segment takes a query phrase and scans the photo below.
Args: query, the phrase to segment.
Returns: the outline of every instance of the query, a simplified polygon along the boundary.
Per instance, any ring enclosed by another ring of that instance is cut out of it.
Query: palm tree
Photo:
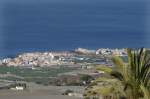
[[[127,49],[128,57],[128,64],[124,63],[120,57],[113,57],[113,61],[116,67],[116,68],[112,73],[111,71],[111,75],[118,79],[122,82],[124,86],[124,90],[125,90],[127,94],[127,98],[130,99],[138,99],[145,96],[149,95],[149,92],[148,94],[144,91],[149,90],[150,82],[150,57],[148,53],[148,51],[143,48],[135,50],[129,49]]]
[[[98,67],[98,70],[103,71],[110,74],[113,78],[111,79],[117,79],[116,83],[120,82],[122,84],[119,86],[123,86],[123,90],[121,89],[122,91],[118,90],[119,89],[116,89],[112,91],[109,92],[113,93],[117,91],[116,90],[122,94],[119,95],[123,95],[124,93],[121,92],[123,91],[125,92],[125,95],[126,99],[149,99],[150,95],[150,55],[149,55],[147,50],[143,48],[139,49],[127,49],[128,57],[128,63],[126,63],[122,60],[123,59],[117,56],[114,56],[112,59],[114,63],[115,66],[112,68],[102,66]]]

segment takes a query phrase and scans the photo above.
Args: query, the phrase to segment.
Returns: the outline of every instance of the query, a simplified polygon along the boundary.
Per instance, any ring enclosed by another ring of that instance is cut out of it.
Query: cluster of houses
[[[16,56],[18,57],[12,58],[7,58],[0,61],[0,65],[4,64],[8,66],[41,66],[39,67],[46,66],[50,66],[60,64],[66,63],[63,61],[63,57],[71,56],[73,54],[66,52],[57,52],[59,53],[53,52],[36,52],[34,53],[26,53]]]
[[[64,52],[41,52],[27,53],[21,54],[14,58],[8,58],[1,60],[0,61],[0,65],[4,65],[2,64],[9,66],[27,66],[25,67],[39,66],[41,67],[46,66],[61,65],[72,64],[72,65],[74,64],[74,60],[77,61],[83,61],[87,59],[88,58],[79,57],[75,57],[75,55],[87,54],[90,55],[88,54],[97,55],[109,55],[107,56],[111,55],[122,56],[126,56],[127,54],[125,49],[106,49],[102,48],[97,50],[91,50],[80,48],[79,48],[74,51],[76,52],[66,52],[68,51]]]
[[[88,54],[99,55],[109,55],[122,56],[126,56],[127,55],[126,50],[127,49],[113,49],[105,48],[101,48],[97,50],[90,50],[82,48],[79,48],[75,50],[75,52],[84,54]]]
[[[105,48],[107,49],[100,48],[102,49],[98,49],[96,52],[96,55],[100,55],[98,54],[105,55],[109,55],[122,56],[127,56],[127,54],[126,49],[111,49]]]

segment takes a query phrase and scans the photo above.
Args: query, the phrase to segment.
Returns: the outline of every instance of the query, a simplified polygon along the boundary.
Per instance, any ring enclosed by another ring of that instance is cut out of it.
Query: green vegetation
[[[84,96],[87,98],[88,97],[98,97],[102,96],[103,98],[112,99],[149,99],[150,95],[150,56],[144,48],[136,50],[128,49],[127,48],[128,56],[128,63],[126,63],[119,57],[113,57],[112,59],[115,65],[114,68],[104,67],[105,66],[98,67],[99,72],[100,71],[104,71],[106,74],[110,75],[106,78],[99,78],[94,81],[87,88]]]
[[[12,67],[0,66],[0,74],[8,74],[8,73],[17,75],[23,77],[53,77],[57,76],[58,73],[63,73],[68,72],[73,70],[73,69],[65,67],[61,66],[63,67],[57,68],[48,68],[48,67],[33,69],[22,68],[16,67]]]
[[[58,74],[63,73],[70,72],[74,70],[73,68],[69,68],[64,66],[60,66],[59,68],[53,68],[45,67],[41,68],[39,67],[35,69],[24,68],[18,67],[14,67],[0,66],[0,74],[9,74],[9,76],[0,77],[0,79],[2,79],[14,81],[18,80],[31,82],[35,82],[41,84],[47,84],[49,80],[50,81],[53,77],[57,77]]]
[[[94,78],[89,75],[81,75],[80,79],[83,81],[86,81],[87,82],[91,80],[92,79]]]

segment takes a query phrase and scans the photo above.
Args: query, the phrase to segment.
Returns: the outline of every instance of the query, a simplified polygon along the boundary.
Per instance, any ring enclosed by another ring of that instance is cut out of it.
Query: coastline
[[[37,51],[33,52],[25,52],[17,55],[13,57],[8,57],[0,60],[0,65],[2,65],[4,64],[8,66],[46,66],[59,65],[63,65],[67,64],[74,65],[74,60],[76,60],[81,61],[85,59],[85,57],[89,57],[90,55],[95,56],[114,56],[112,55],[119,56],[126,56],[127,54],[125,49],[112,49],[106,48],[108,49],[102,48],[100,48],[96,50],[93,50],[81,48],[78,48],[72,51],[49,51],[41,52]]]

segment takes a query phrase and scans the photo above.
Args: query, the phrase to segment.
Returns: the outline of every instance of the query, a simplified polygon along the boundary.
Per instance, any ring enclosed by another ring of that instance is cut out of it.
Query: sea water
[[[2,57],[15,55],[19,53],[26,52],[40,51],[61,50],[72,50],[79,47],[92,49],[105,48],[113,48],[136,47],[149,47],[146,44],[145,36],[147,26],[146,25],[146,18],[148,14],[146,3],[146,1],[142,0],[1,0],[0,9],[0,41],[0,56]]]

